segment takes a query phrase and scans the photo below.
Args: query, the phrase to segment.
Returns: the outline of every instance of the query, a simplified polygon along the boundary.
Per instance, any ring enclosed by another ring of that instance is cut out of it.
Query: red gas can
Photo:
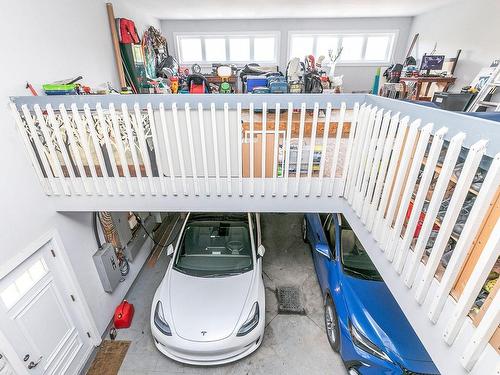
[[[114,319],[114,327],[118,329],[123,328],[129,328],[131,324],[134,313],[134,308],[133,304],[128,303],[125,299],[121,304],[119,304],[115,310]]]

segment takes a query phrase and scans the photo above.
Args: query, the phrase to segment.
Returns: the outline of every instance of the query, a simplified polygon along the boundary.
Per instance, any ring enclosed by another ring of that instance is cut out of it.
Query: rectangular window
[[[301,59],[306,56],[314,53],[314,38],[309,36],[297,36],[292,38],[291,49],[291,57],[300,57]]]
[[[47,267],[43,259],[39,259],[34,263],[24,272],[20,275],[3,290],[0,294],[2,300],[7,309],[9,309],[15,305],[32,287],[48,273]]]
[[[206,34],[200,33],[180,34],[176,34],[176,44],[177,54],[180,64],[191,64],[195,63],[208,65],[214,63],[229,63],[241,65],[251,62],[258,63],[262,65],[277,65],[279,60],[279,32],[247,32],[245,33],[226,33]]]
[[[329,50],[336,51],[338,47],[339,39],[338,37],[330,36],[320,36],[317,38],[316,45],[316,56],[318,57],[322,55],[326,57],[328,56]]]
[[[259,37],[254,39],[254,59],[258,61],[273,61],[274,58],[276,41],[274,37]]]
[[[240,37],[240,38],[229,38],[230,62],[238,62],[249,61],[250,57],[250,38],[245,38]]]
[[[364,38],[361,36],[347,36],[342,39],[342,44],[343,50],[340,59],[342,61],[361,61],[363,57],[363,48]]]
[[[384,60],[387,56],[389,51],[388,50],[391,44],[390,36],[368,36],[365,53],[365,59],[379,61]]]
[[[224,38],[206,38],[205,41],[205,52],[207,61],[222,61],[226,60],[226,44]]]
[[[352,32],[332,33],[290,33],[289,40],[289,59],[297,57],[303,60],[307,55],[312,54],[317,58],[322,55],[328,58],[330,50],[335,55],[338,48],[342,47],[342,53],[338,63],[343,64],[387,64],[391,62],[397,33],[395,30],[391,32],[368,32],[356,33]]]
[[[182,61],[198,61],[202,59],[202,46],[200,38],[186,38],[181,41],[180,50],[179,56]]]

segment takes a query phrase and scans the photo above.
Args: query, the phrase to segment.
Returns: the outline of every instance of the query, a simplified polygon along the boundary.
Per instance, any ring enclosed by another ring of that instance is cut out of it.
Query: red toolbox
[[[114,327],[118,329],[125,328],[130,328],[134,313],[134,308],[133,304],[127,303],[129,302],[125,300],[119,304],[115,310],[114,317]]]

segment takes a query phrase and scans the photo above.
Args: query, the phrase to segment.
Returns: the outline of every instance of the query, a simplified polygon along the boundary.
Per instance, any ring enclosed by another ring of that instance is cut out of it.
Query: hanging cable
[[[120,249],[122,248],[119,236],[115,226],[110,212],[104,212],[99,212],[98,216],[104,235],[106,242],[113,244],[116,249]]]
[[[128,260],[127,261],[126,257],[122,257],[124,258],[120,259],[120,266],[119,264],[121,274],[123,277],[127,276],[130,270],[130,268]]]
[[[99,237],[97,223],[97,217],[98,213],[97,212],[93,212],[92,215],[92,221],[94,233],[95,238],[98,249],[101,249],[102,245],[102,244]]]
[[[105,237],[106,241],[107,242],[112,244],[115,250],[116,255],[119,261],[119,266],[121,274],[124,278],[128,274],[130,270],[130,266],[121,246],[121,244],[118,233],[115,226],[110,212],[103,211],[98,213],[99,220]]]
[[[169,244],[170,235],[173,233],[179,219],[178,217],[176,221],[177,222],[175,222],[171,232],[164,245],[161,244],[154,239],[151,233],[149,233],[147,229],[142,222],[142,220],[140,216],[137,213],[133,212],[134,216],[135,215],[138,222],[144,230],[145,232],[155,245],[161,248],[166,248],[168,247],[170,243]]]

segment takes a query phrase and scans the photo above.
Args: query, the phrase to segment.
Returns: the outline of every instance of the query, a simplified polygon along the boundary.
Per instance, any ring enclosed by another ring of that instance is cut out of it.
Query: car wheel
[[[340,333],[339,329],[338,320],[334,304],[331,298],[328,297],[325,304],[325,309],[324,313],[325,317],[325,326],[328,340],[332,348],[335,352],[339,352],[340,346]]]
[[[307,240],[307,223],[306,218],[304,215],[301,228],[302,235],[302,239],[305,243],[309,242]]]

